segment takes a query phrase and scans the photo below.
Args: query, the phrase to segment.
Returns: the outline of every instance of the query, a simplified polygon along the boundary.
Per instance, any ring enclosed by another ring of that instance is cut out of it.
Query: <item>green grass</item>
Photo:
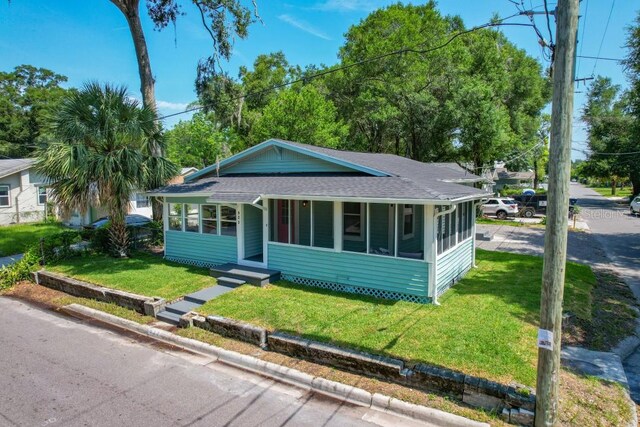
[[[75,303],[81,305],[108,313],[125,319],[134,321],[141,324],[148,324],[157,320],[153,317],[144,315],[127,308],[119,306],[113,303],[108,303],[95,300],[70,296],[65,296],[54,301],[58,305],[63,306]]]
[[[612,196],[611,187],[589,187],[603,196],[607,197],[627,197],[632,196],[632,188],[630,187],[618,188],[616,191],[616,195]]]
[[[283,282],[263,288],[244,286],[207,303],[198,310],[203,314],[215,314],[246,321],[269,328],[305,336],[311,339],[333,343],[375,353],[398,357],[415,362],[427,362],[502,382],[514,381],[533,386],[536,378],[536,338],[539,307],[542,259],[538,257],[477,250],[478,268],[473,270],[459,283],[440,299],[441,306],[423,305],[398,301],[389,301],[316,289]],[[588,266],[568,263],[564,305],[579,318],[589,319],[591,315],[591,289],[595,283],[595,277]]]
[[[104,255],[87,255],[63,260],[55,265],[47,266],[49,270],[92,283],[112,288],[149,296],[157,296],[170,300],[216,284],[216,280],[210,276],[207,269],[184,265],[167,261],[158,256],[136,251],[129,259],[117,259]]]
[[[66,228],[59,223],[34,223],[32,224],[20,224],[4,226],[0,226],[0,256],[6,256],[24,252],[28,247],[39,242],[40,238],[49,236],[57,233]]]

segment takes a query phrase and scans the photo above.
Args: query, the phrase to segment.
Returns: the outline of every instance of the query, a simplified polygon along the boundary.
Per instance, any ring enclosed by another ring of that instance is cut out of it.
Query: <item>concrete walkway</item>
[[[160,320],[172,324],[177,325],[181,316],[200,307],[208,301],[227,293],[242,285],[244,283],[231,283],[219,281],[217,285],[186,295],[183,300],[167,305],[164,311],[159,312],[156,317]]]
[[[13,264],[13,263],[18,261],[23,258],[23,254],[17,254],[5,257],[0,257],[0,268],[6,266]]]

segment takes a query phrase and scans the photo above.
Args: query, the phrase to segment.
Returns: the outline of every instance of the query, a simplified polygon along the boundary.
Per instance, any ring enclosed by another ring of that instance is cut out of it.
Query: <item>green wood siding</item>
[[[438,296],[448,289],[458,280],[462,277],[462,275],[472,267],[473,257],[473,239],[469,238],[453,249],[439,256],[436,261],[437,289]]]
[[[166,231],[165,234],[166,243],[165,248],[165,256],[169,258],[184,260],[185,262],[205,264],[220,264],[237,261],[237,238],[234,236],[223,236],[185,232],[173,231]]]
[[[278,150],[270,148],[243,159],[238,162],[222,168],[220,172],[221,176],[232,174],[263,173],[311,173],[334,172],[354,172],[354,170],[346,167],[289,150],[282,148]]]
[[[263,251],[262,216],[262,211],[259,209],[249,205],[244,205],[244,254],[245,258],[251,257],[262,253]]]
[[[420,261],[389,257],[343,252],[336,252],[290,245],[284,245],[269,243],[269,268],[281,271],[284,275],[288,275],[329,282],[425,297],[428,291],[428,264]]]

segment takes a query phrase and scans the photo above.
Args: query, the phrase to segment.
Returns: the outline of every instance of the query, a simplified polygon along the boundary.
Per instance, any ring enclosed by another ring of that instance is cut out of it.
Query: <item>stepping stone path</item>
[[[217,285],[186,295],[183,299],[166,306],[165,310],[159,312],[156,317],[160,320],[175,325],[177,325],[181,316],[191,311],[195,311],[199,307],[209,301],[234,289],[247,283],[257,286],[264,286],[272,281],[280,280],[280,271],[236,265],[238,264],[225,264],[211,269],[210,274],[217,278]]]

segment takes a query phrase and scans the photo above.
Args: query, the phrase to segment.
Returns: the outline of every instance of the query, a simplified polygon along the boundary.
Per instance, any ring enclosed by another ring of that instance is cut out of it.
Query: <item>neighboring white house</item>
[[[5,225],[16,223],[34,222],[43,220],[46,214],[47,204],[47,191],[44,178],[33,170],[35,159],[22,158],[24,159],[0,159],[0,225]]]
[[[64,220],[65,223],[72,226],[80,226],[90,224],[100,218],[108,216],[106,209],[90,206],[83,215],[79,211],[74,211],[69,217]],[[143,192],[136,192],[131,197],[129,206],[129,214],[136,214],[152,218],[152,208],[150,198]],[[182,183],[185,177],[199,170],[193,167],[188,168],[182,168],[180,174],[170,181],[173,183]]]

